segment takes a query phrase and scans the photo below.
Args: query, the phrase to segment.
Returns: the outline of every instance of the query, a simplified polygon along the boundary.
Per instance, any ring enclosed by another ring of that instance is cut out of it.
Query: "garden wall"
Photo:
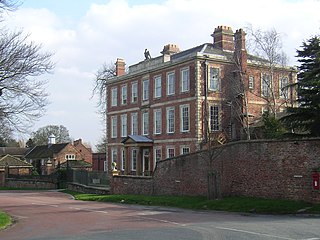
[[[0,169],[0,187],[4,187],[5,185],[5,170]]]
[[[7,187],[18,188],[40,189],[57,189],[57,183],[45,180],[29,179],[19,179],[7,178],[5,182],[5,186]]]
[[[67,183],[67,189],[70,190],[83,193],[94,194],[105,195],[110,194],[110,189],[105,187],[106,188],[101,188],[97,187],[89,186],[76,183]]]
[[[313,190],[312,183],[312,172],[320,169],[320,139],[307,139],[309,140],[253,141],[244,141],[231,143],[215,148],[211,158],[212,160],[210,165],[210,153],[206,151],[164,160],[158,162],[154,174],[153,178],[122,176],[114,176],[111,184],[112,193],[119,194],[180,195],[197,196],[206,196],[210,190],[221,196],[240,196],[261,197],[265,198],[303,200],[313,202],[320,202],[320,194],[319,190]]]

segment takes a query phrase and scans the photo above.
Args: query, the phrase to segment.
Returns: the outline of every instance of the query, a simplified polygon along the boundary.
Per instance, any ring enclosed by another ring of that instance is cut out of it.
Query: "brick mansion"
[[[106,112],[108,169],[112,162],[116,162],[118,170],[123,174],[136,175],[150,175],[154,170],[157,161],[168,158],[197,151],[207,147],[209,142],[213,140],[222,143],[246,138],[245,130],[261,121],[262,114],[266,111],[283,112],[287,106],[291,106],[296,98],[296,90],[288,86],[296,81],[296,70],[289,67],[278,66],[271,72],[267,65],[262,63],[258,57],[248,54],[246,50],[246,33],[241,29],[234,31],[229,27],[219,26],[212,33],[213,41],[183,51],[175,44],[165,45],[159,56],[152,58],[146,54],[146,59],[136,64],[129,66],[126,72],[125,60],[118,58],[116,62],[116,76],[107,80],[107,105]]]

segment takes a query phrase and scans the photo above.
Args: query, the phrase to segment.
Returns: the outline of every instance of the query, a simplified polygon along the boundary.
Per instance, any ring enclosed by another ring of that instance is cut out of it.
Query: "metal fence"
[[[108,187],[110,182],[108,173],[107,172],[80,170],[69,170],[68,173],[68,182],[72,182],[77,183],[84,185],[90,186],[101,187]]]

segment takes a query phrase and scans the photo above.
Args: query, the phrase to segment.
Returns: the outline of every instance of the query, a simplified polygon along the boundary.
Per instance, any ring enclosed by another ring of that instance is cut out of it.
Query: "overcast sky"
[[[18,30],[23,29],[25,33],[30,33],[30,40],[43,45],[43,49],[55,53],[53,60],[57,64],[53,74],[41,77],[48,80],[49,105],[45,116],[40,119],[30,131],[34,131],[41,127],[48,125],[64,125],[69,130],[70,136],[74,139],[82,138],[84,142],[90,143],[93,147],[103,137],[103,123],[97,112],[95,99],[90,99],[92,91],[95,73],[105,63],[115,62],[116,58],[120,57],[125,59],[127,66],[134,64],[144,59],[143,50],[148,47],[152,57],[160,55],[164,45],[170,43],[177,44],[183,50],[208,42],[212,42],[211,34],[218,25],[226,25],[231,27],[234,31],[252,24],[254,28],[268,29],[274,28],[282,34],[284,50],[287,54],[292,65],[296,64],[296,50],[301,46],[302,42],[312,36],[320,33],[320,0],[270,0],[266,1],[246,0],[143,0],[21,0],[22,4],[17,11],[8,14],[6,23],[10,28]]]

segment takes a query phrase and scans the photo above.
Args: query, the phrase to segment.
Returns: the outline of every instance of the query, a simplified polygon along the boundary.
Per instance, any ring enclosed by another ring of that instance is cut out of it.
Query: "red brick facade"
[[[105,169],[106,153],[93,153],[92,156],[92,170],[95,171],[105,171],[108,169]]]
[[[91,163],[93,162],[92,157],[92,152],[91,148],[90,148],[86,146],[82,143],[82,139],[78,139],[73,142],[73,146],[80,152],[82,156],[82,160],[87,161],[85,162]]]
[[[129,71],[125,74],[121,73],[117,77],[108,80],[107,89],[107,158],[110,169],[112,162],[116,162],[118,170],[125,174],[149,175],[154,169],[156,161],[185,153],[199,151],[208,141],[209,136],[219,137],[224,141],[237,140],[242,139],[243,128],[238,119],[244,114],[250,116],[250,124],[253,124],[260,119],[263,112],[271,106],[263,96],[262,78],[269,72],[264,66],[257,64],[257,58],[247,55],[245,48],[245,33],[240,29],[234,34],[230,27],[218,26],[212,35],[214,39],[213,44],[204,44],[188,50],[180,52],[178,46],[170,44],[165,46],[161,56],[143,61],[129,67]],[[296,81],[296,72],[286,68],[277,68],[273,73],[274,84],[273,88],[275,103],[274,109],[278,112],[283,110],[295,97],[293,89],[289,89],[287,98],[282,100],[279,96],[279,79],[285,76],[288,84]],[[138,135],[147,137],[153,141],[152,146],[146,146],[142,143],[126,145],[121,141],[129,135]],[[243,107],[243,103],[236,105],[236,99],[243,97],[242,91],[235,89],[239,83],[239,71],[243,76],[244,84],[243,88],[248,99],[248,113]],[[124,65],[124,61],[118,59],[116,67],[121,69]],[[235,62],[238,57],[240,61],[239,66]]]

